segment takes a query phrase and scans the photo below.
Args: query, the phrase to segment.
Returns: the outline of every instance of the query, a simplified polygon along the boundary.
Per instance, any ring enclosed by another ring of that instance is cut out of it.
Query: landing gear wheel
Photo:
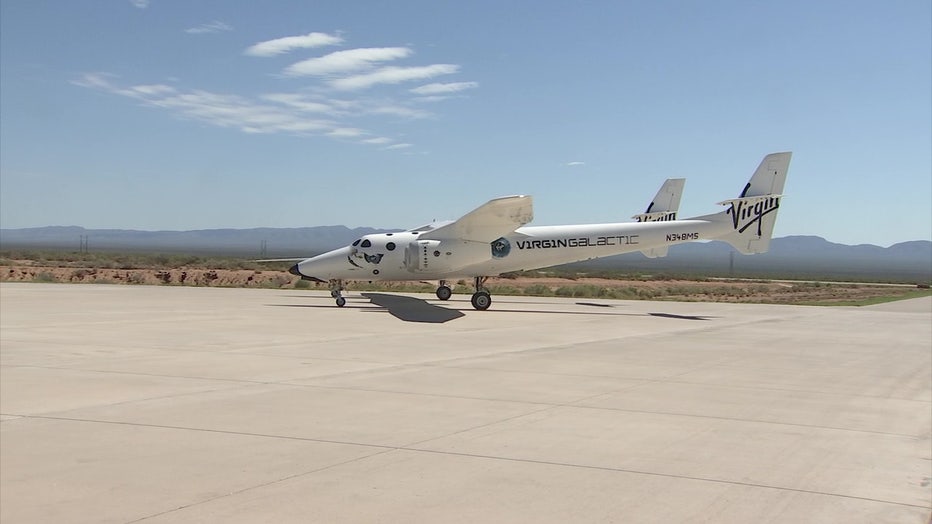
[[[342,296],[342,292],[344,288],[344,284],[342,280],[338,279],[331,279],[329,282],[331,297],[336,299],[336,305],[339,307],[343,307],[347,301]]]
[[[472,295],[471,301],[472,305],[475,309],[480,311],[487,310],[490,306],[492,301],[489,293],[484,291],[478,291]]]
[[[440,300],[445,301],[449,300],[452,295],[452,291],[450,287],[444,285],[439,287],[436,291],[436,295]]]

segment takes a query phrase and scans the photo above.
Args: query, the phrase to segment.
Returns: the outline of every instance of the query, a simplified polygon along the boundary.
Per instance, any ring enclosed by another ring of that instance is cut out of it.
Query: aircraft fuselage
[[[356,280],[437,280],[496,275],[514,271],[540,268],[661,247],[692,241],[713,239],[728,230],[727,224],[698,219],[665,222],[625,223],[549,226],[525,226],[490,243],[484,243],[461,240],[419,241],[420,232],[414,231],[365,235],[353,244],[300,262],[296,267],[302,276],[324,281],[333,279]]]
[[[526,226],[533,219],[532,198],[527,195],[515,195],[491,200],[455,221],[427,226],[404,232],[366,235],[348,246],[299,262],[289,271],[304,278],[331,283],[331,292],[340,307],[347,301],[340,295],[344,280],[439,280],[437,295],[440,300],[448,300],[452,292],[446,281],[459,278],[475,277],[472,305],[479,310],[487,309],[491,303],[490,293],[482,287],[483,278],[509,272],[547,267],[638,251],[649,257],[665,256],[669,246],[686,242],[718,239],[726,241],[742,254],[764,253],[768,249],[791,155],[784,152],[766,155],[738,197],[719,202],[727,208],[718,213],[681,220],[675,219],[684,179],[668,179],[643,213],[635,215],[637,222],[548,226]]]

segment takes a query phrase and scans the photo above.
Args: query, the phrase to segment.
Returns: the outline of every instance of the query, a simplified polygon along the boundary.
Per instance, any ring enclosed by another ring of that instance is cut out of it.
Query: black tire
[[[479,291],[472,295],[471,303],[473,307],[477,310],[483,311],[488,309],[491,305],[492,300],[490,294],[484,291]]]
[[[452,295],[452,291],[450,287],[446,286],[440,286],[436,291],[437,298],[443,301],[446,301],[450,299]]]
[[[346,299],[341,296],[336,298],[336,305],[341,308],[345,306],[346,302]]]

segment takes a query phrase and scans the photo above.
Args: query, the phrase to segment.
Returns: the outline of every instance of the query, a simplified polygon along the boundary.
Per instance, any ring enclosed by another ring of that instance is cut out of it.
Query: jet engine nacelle
[[[431,272],[435,273],[452,272],[482,262],[492,259],[491,245],[487,243],[458,240],[419,240],[409,243],[405,250],[405,266],[407,270],[414,273]]]

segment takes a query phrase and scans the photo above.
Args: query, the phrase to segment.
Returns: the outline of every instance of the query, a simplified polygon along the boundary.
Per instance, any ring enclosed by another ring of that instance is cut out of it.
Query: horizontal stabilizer
[[[660,212],[641,213],[631,216],[638,222],[648,222],[671,221],[676,219],[676,211],[658,211]]]
[[[760,203],[768,205],[768,201],[771,205],[773,199],[778,199],[784,195],[781,194],[775,194],[771,195],[766,195],[751,197],[728,199],[717,203],[717,205],[729,206],[737,204],[746,207],[752,207]]]

